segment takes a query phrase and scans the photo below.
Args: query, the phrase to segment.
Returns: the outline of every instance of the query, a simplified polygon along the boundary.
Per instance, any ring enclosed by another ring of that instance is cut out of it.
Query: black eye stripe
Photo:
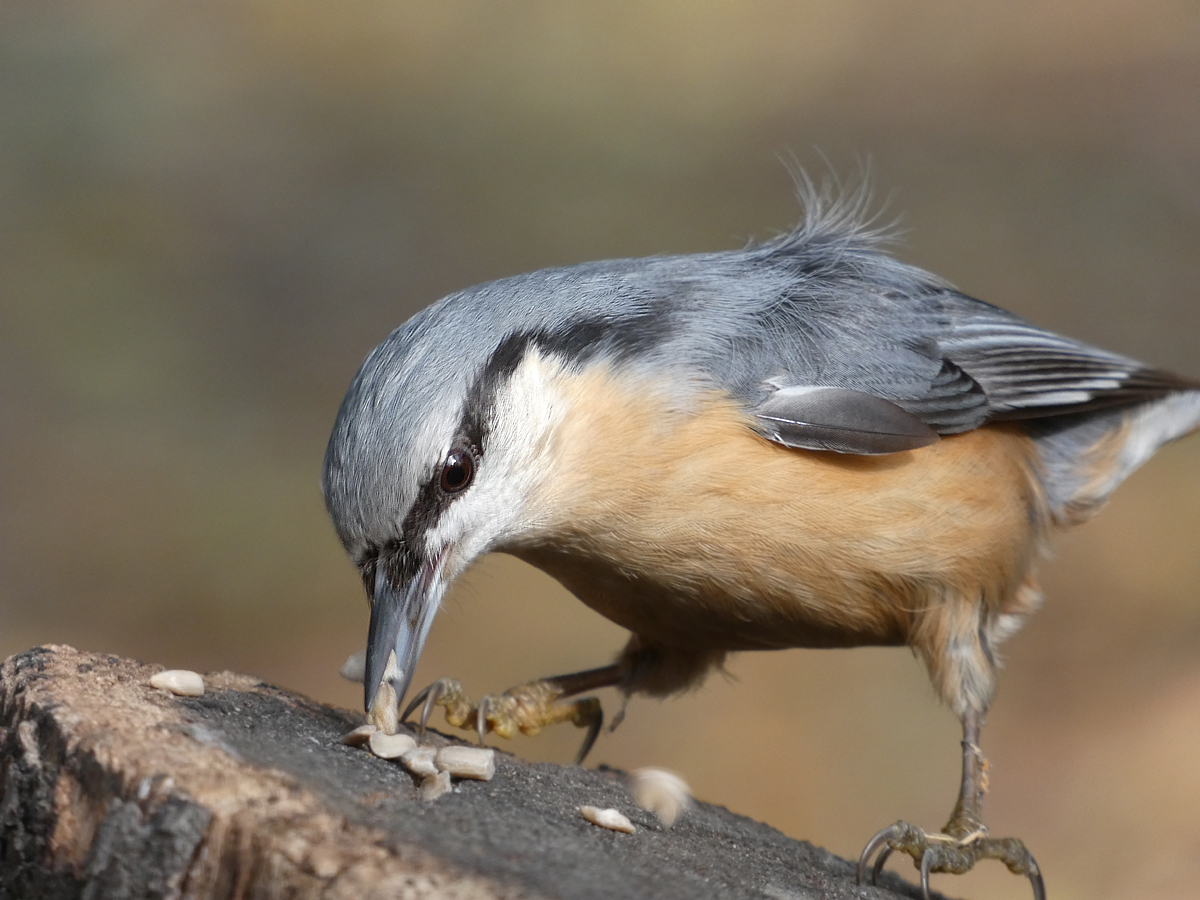
[[[376,570],[378,563],[378,559],[374,556],[370,556],[358,564],[358,566],[361,576],[368,598],[374,597]]]
[[[375,585],[375,575],[380,553],[378,545],[369,542],[364,550],[354,562],[360,573],[368,596],[373,598]]]
[[[414,502],[400,528],[403,537],[387,541],[383,546],[369,543],[356,562],[369,597],[374,595],[376,570],[381,566],[392,586],[398,588],[416,576],[420,566],[420,555],[424,546],[424,534],[456,498],[472,484],[480,455],[477,446],[461,437],[452,446],[439,466],[434,469],[422,485]]]

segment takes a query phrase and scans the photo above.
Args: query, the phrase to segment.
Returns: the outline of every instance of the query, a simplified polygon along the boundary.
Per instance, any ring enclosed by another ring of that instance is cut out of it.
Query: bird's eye
[[[470,450],[464,447],[456,447],[451,450],[444,463],[440,478],[440,485],[443,491],[450,493],[457,493],[468,487],[473,478],[475,467],[475,460]]]

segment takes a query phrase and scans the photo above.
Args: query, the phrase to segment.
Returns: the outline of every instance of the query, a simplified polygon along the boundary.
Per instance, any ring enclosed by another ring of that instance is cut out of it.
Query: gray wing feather
[[[1008,313],[978,304],[992,314],[979,314],[953,327],[937,342],[940,349],[974,378],[986,394],[992,419],[1018,419],[1039,418],[1138,403],[1163,397],[1170,392],[1194,388],[1196,383],[1169,373],[1156,370],[1134,360],[1042,330]]]
[[[936,442],[940,436],[919,418],[895,404],[868,393],[840,388],[816,386],[783,388],[773,393],[753,411],[759,431],[771,440],[790,447],[868,455],[884,454],[914,449]]]
[[[842,447],[821,446],[852,453],[894,453],[884,435],[898,420],[878,417],[878,411],[860,400],[860,393],[883,399],[939,435],[968,431],[992,421],[1047,418],[1146,402],[1180,390],[1196,389],[1196,382],[1150,368],[1137,361],[1042,330],[1012,314],[945,288],[917,290],[905,298],[860,284],[842,286],[846,293],[816,305],[776,306],[771,330],[782,353],[770,362],[785,370],[766,380],[777,388],[816,386],[842,388],[842,395],[825,395],[824,417],[860,432],[858,438],[842,440]],[[820,346],[817,365],[795,353],[795,342],[785,339],[786,326],[806,331],[805,347]],[[793,427],[772,438],[790,446],[809,446],[810,437]],[[784,402],[782,389],[751,404],[755,416]],[[836,415],[827,407],[840,402],[846,406]],[[896,438],[894,450],[912,449]]]

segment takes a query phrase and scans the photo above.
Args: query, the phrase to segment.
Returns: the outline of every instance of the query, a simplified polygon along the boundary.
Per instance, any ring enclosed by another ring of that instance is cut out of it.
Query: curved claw
[[[881,854],[881,859],[886,859],[886,855],[892,851],[887,841],[901,837],[902,832],[901,825],[897,823],[879,830],[868,842],[860,856],[855,881],[856,885],[861,885],[870,859],[883,846],[888,846],[885,854]],[[872,885],[878,875],[881,864],[877,863],[873,872]]]
[[[881,873],[887,860],[893,851],[890,845],[885,845],[879,854],[872,869],[871,878],[871,885],[876,886]]]
[[[448,692],[448,680],[444,678],[439,678],[417,693],[408,704],[400,717],[400,721],[405,721],[418,705],[422,705],[418,728],[418,734],[422,736],[426,733],[429,718],[442,696]]]
[[[1028,855],[1031,871],[1027,874],[1031,883],[1035,900],[1046,900],[1045,888],[1040,869],[1031,854]]]
[[[575,765],[581,765],[594,745],[602,728],[604,719],[603,711],[597,702],[594,718],[592,718],[580,749],[575,760]]]
[[[929,884],[929,877],[935,854],[930,847],[926,847],[921,857],[920,880],[923,900],[931,900]]]
[[[421,690],[413,697],[405,708],[400,717],[400,721],[404,722],[412,713],[426,698],[432,691],[437,682],[434,682]],[[423,734],[428,716],[423,714],[419,731]]]

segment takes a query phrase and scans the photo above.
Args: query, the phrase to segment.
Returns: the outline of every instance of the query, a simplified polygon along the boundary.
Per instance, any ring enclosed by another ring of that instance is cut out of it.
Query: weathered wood
[[[912,886],[887,874],[889,889],[855,888],[851,863],[721,808],[699,803],[669,832],[633,803],[618,772],[524,762],[508,754],[497,753],[497,774],[491,782],[464,782],[432,804],[419,800],[417,780],[399,765],[337,742],[362,716],[324,706],[242,675],[210,672],[202,697],[179,697],[148,685],[159,667],[54,645],[31,650],[4,661],[0,678],[0,898],[385,898],[771,898],[793,900],[919,896]],[[582,820],[578,806],[617,807],[637,825],[634,835],[604,831]],[[438,746],[451,740],[432,734]]]

